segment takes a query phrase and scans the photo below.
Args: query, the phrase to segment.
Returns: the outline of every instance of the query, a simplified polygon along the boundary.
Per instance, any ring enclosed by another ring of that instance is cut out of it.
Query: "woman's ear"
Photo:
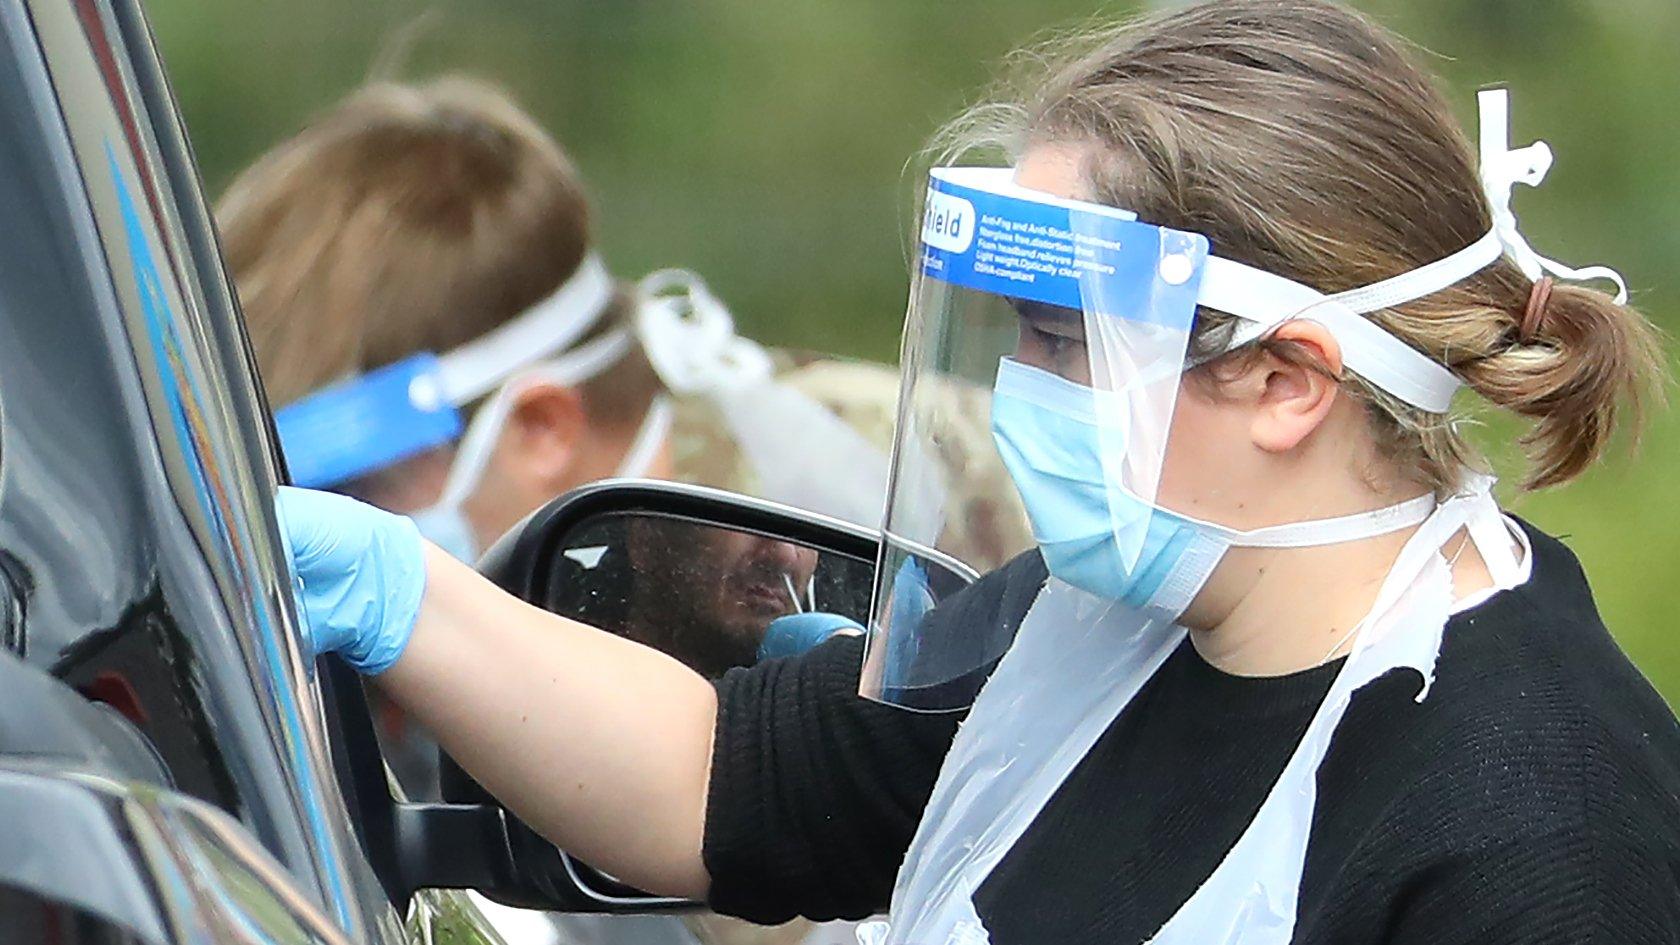
[[[1256,446],[1268,452],[1281,453],[1294,449],[1323,424],[1336,402],[1343,365],[1339,343],[1323,325],[1309,320],[1293,320],[1280,325],[1271,334],[1271,340],[1292,346],[1299,356],[1287,357],[1270,352],[1256,365],[1261,385],[1250,434]]]

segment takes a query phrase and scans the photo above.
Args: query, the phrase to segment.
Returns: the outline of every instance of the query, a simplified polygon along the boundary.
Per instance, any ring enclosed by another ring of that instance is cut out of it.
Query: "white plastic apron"
[[[974,894],[1091,747],[1186,636],[1184,628],[1154,619],[1051,579],[1024,620],[1017,638],[980,694],[946,758],[894,889],[890,923],[874,923],[858,932],[863,945],[980,945],[991,941],[975,909]],[[1476,477],[1465,492],[1440,504],[1401,550],[1327,695],[1258,813],[1218,867],[1150,940],[1155,945],[1282,945],[1291,940],[1317,789],[1317,771],[1354,692],[1392,670],[1410,667],[1425,680],[1417,701],[1427,697],[1454,597],[1451,572],[1440,547],[1461,529],[1466,529],[1498,586],[1513,586],[1521,572],[1505,522],[1491,495],[1492,478]]]

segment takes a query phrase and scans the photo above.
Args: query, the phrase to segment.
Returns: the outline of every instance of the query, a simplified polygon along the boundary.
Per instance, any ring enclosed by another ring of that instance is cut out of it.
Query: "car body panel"
[[[189,155],[139,10],[131,3],[0,1],[5,59],[16,81],[2,83],[8,171],[0,202],[9,217],[0,274],[0,562],[23,616],[14,649],[83,691],[124,707],[163,756],[180,788],[237,816],[326,912],[350,931],[394,938],[401,924],[358,846],[335,781],[314,667],[303,659],[272,500],[278,469],[269,422]]]
[[[0,885],[38,895],[131,931],[136,939],[149,943],[212,942],[234,945],[348,945],[349,940],[291,881],[289,876],[241,826],[215,807],[174,792],[61,769],[55,765],[10,761],[0,766],[0,839],[11,849],[67,844],[81,851],[82,858],[9,858],[0,864]]]
[[[17,17],[27,15],[49,87],[31,83],[38,116],[51,116],[44,95],[63,103],[60,128],[42,127],[69,219],[82,221],[71,251],[90,292],[52,319],[56,345],[36,344],[14,353],[33,359],[39,378],[4,378],[8,419],[0,529],[22,519],[24,540],[0,539],[32,593],[25,656],[86,687],[112,675],[129,683],[170,769],[202,773],[178,783],[223,808],[241,811],[255,833],[342,923],[353,926],[365,918],[345,866],[350,826],[331,815],[343,807],[329,778],[322,724],[295,641],[295,612],[273,576],[283,574],[271,501],[275,473],[253,397],[241,403],[229,391],[252,380],[228,375],[239,367],[210,326],[234,311],[219,265],[208,272],[184,233],[193,224],[208,228],[195,177],[182,181],[163,161],[157,140],[180,138],[172,107],[130,73],[134,59],[113,44],[145,28],[136,9],[48,2],[6,11],[13,47],[26,38]],[[38,359],[61,352],[82,362],[80,374],[106,374],[96,403],[78,399],[86,390]],[[59,453],[72,436],[86,448],[87,460],[75,463]],[[84,563],[81,570],[36,558],[47,548]],[[61,419],[37,406],[57,400]],[[48,624],[45,611],[56,606],[62,617]],[[164,719],[184,723],[165,733]]]
[[[371,740],[346,736],[367,720],[361,685],[347,670],[306,658],[272,495],[284,476],[273,428],[181,123],[137,0],[0,0],[0,479],[0,647],[121,719],[167,773],[111,772],[85,757],[45,761],[0,747],[0,805],[17,819],[0,830],[0,903],[22,903],[21,912],[106,923],[90,941],[502,943],[502,938],[466,894],[452,890],[394,891],[392,854],[367,827],[393,818],[383,764]],[[77,870],[116,886],[105,901],[75,888],[73,871],[30,891],[14,872],[50,868]],[[49,806],[80,826],[28,823],[26,813]],[[0,714],[29,709],[0,691]],[[76,838],[73,846],[42,847],[53,837]]]

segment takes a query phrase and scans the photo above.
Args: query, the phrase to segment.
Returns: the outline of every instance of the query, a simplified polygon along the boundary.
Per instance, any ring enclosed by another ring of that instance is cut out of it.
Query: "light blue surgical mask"
[[[1223,549],[1194,522],[1138,499],[1110,483],[1102,459],[1103,442],[1111,449],[1124,448],[1112,434],[1099,431],[1094,390],[1009,358],[1000,363],[992,407],[992,427],[997,447],[1021,497],[1050,574],[1076,587],[1142,609],[1160,610],[1169,618],[1178,616],[1191,597],[1174,577],[1183,573],[1186,559],[1210,564],[1193,570],[1209,572]],[[1127,534],[1136,547],[1123,549],[1117,534]]]
[[[1145,501],[1111,483],[1104,466],[1102,450],[1123,451],[1127,445],[1115,430],[1100,426],[1096,398],[1127,396],[1097,392],[1048,372],[1005,358],[999,365],[992,408],[992,426],[998,449],[1021,497],[1050,574],[1073,586],[1174,621],[1183,614],[1231,547],[1298,548],[1357,541],[1421,523],[1435,507],[1435,497],[1428,493],[1387,507],[1331,518],[1294,522],[1245,531],[1186,517]],[[1116,418],[1126,415],[1123,406],[1112,413]]]
[[[459,560],[469,564],[475,563],[484,550],[479,545],[476,531],[461,507],[466,497],[477,485],[505,418],[505,411],[499,403],[484,408],[489,420],[475,418],[474,425],[458,449],[447,476],[444,495],[434,505],[409,514],[423,537]],[[672,407],[663,396],[655,399],[616,472],[615,477],[634,478],[646,476],[657,459],[669,433]]]

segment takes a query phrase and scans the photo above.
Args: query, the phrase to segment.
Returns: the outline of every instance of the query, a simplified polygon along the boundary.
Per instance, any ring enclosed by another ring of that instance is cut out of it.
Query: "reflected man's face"
[[[635,572],[631,619],[634,637],[661,648],[703,674],[715,677],[731,667],[751,665],[769,623],[775,618],[809,608],[810,585],[820,557],[815,549],[728,529],[674,522],[641,522],[631,543]]]
[[[703,549],[690,573],[697,581],[691,590],[705,603],[704,614],[729,634],[752,638],[755,649],[771,619],[803,609],[818,559],[817,551],[790,543],[722,529],[700,529],[697,546]]]

